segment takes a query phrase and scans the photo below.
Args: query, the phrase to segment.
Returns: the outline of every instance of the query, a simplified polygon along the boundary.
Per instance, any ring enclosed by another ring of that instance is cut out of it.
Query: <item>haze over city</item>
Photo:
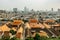
[[[12,8],[19,8],[17,9],[22,10],[25,6],[30,9],[39,10],[46,10],[44,9],[51,10],[49,9],[54,8],[54,10],[58,10],[56,9],[60,8],[60,0],[0,0],[0,9],[8,10],[12,10]]]
[[[0,40],[60,40],[60,0],[0,0]]]

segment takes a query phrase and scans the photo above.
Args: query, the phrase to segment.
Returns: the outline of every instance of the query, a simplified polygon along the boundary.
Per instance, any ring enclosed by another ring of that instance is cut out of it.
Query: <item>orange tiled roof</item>
[[[55,22],[55,20],[51,19],[49,19],[44,22]]]
[[[41,36],[43,36],[47,37],[48,36],[46,32],[44,31],[40,31],[40,33],[37,33]],[[35,37],[36,33],[35,33],[31,36]]]
[[[19,23],[23,21],[21,20],[14,20],[14,22],[19,22]]]
[[[35,23],[31,23],[29,24],[31,28],[44,28],[44,27],[40,22],[39,24]]]
[[[39,22],[35,19],[30,19],[29,22],[32,23],[36,23]]]
[[[12,30],[16,31],[18,30],[14,27],[13,26]]]
[[[51,26],[60,27],[60,24],[56,24],[54,25]]]
[[[10,29],[6,24],[2,26],[1,29],[3,31],[10,31]]]
[[[46,36],[47,37],[48,36],[46,32],[44,31],[40,31],[39,35],[40,33],[40,36]]]
[[[17,22],[13,22],[10,24],[15,25],[20,25],[22,23]]]
[[[18,33],[23,33],[23,29],[24,28],[20,27],[17,32]]]
[[[21,38],[22,36],[22,34],[21,33],[17,33],[16,36],[17,38]]]
[[[12,22],[12,25],[19,25],[24,22],[21,20],[14,20],[14,22]]]
[[[31,29],[29,23],[27,23],[25,24],[28,29]]]
[[[47,28],[51,28],[51,26],[45,23],[42,24]]]

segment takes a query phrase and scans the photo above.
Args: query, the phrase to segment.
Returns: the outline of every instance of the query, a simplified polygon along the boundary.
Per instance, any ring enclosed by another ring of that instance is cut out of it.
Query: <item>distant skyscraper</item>
[[[58,9],[58,12],[60,12],[60,9]]]
[[[31,12],[34,13],[35,13],[34,9],[32,9]]]
[[[52,13],[53,12],[53,8],[51,8]]]
[[[60,15],[60,9],[58,9],[58,15]]]
[[[26,7],[24,7],[24,12],[25,14],[29,12],[29,9]]]
[[[17,8],[13,8],[13,12],[17,13]]]

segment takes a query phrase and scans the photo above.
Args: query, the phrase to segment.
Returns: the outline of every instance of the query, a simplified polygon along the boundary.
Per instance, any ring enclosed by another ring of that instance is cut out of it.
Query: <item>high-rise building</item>
[[[13,8],[13,12],[17,13],[17,8]]]
[[[58,9],[58,15],[60,15],[60,9]]]
[[[24,7],[24,12],[25,14],[29,12],[29,9],[26,7]]]
[[[31,11],[34,15],[35,11],[33,8]]]
[[[52,7],[51,9],[52,13],[54,11]]]
[[[58,9],[58,12],[60,12],[60,9]]]

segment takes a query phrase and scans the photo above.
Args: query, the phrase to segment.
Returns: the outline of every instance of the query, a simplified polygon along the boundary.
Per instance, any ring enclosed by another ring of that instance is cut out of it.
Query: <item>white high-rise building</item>
[[[29,11],[30,10],[26,7],[24,7],[24,12],[26,15]]]

